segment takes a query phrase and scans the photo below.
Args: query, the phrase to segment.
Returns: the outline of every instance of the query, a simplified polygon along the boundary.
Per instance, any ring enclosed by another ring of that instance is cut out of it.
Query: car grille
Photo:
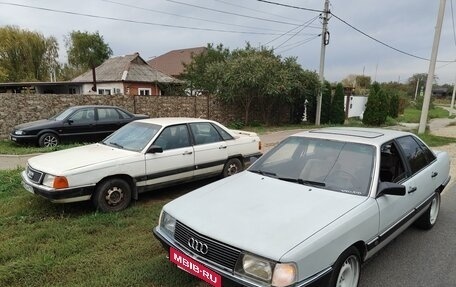
[[[175,240],[177,241],[190,252],[195,254],[230,270],[234,270],[237,261],[241,252],[241,251],[237,249],[199,234],[181,223],[177,220],[175,230]],[[189,240],[192,238],[207,245],[208,250],[207,254],[202,254],[194,250],[189,247]]]
[[[38,171],[34,169],[29,166],[27,166],[26,170],[26,174],[29,179],[34,182],[40,184],[42,180],[43,176],[43,173]]]

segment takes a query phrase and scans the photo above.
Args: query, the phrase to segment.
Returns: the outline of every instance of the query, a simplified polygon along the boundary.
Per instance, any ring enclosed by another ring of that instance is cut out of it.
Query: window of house
[[[111,89],[98,89],[98,94],[101,95],[111,95]]]
[[[150,96],[151,94],[151,88],[138,88],[138,95],[146,96]]]

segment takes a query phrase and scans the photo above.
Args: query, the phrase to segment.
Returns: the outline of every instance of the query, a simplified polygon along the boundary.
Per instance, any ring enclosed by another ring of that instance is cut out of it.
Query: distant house
[[[173,77],[180,78],[184,71],[184,64],[188,64],[191,63],[192,57],[194,55],[198,55],[205,52],[208,49],[205,47],[196,47],[192,48],[173,50],[162,55],[156,57],[146,62],[150,65],[150,66],[164,73]]]
[[[81,93],[85,94],[92,93],[105,94],[109,95],[113,94],[136,95],[163,95],[158,84],[168,84],[179,83],[180,81],[159,71],[148,65],[146,61],[142,59],[138,53],[131,55],[113,57],[107,60],[95,69],[96,75],[96,83],[97,91],[92,91],[93,83],[93,76],[91,70],[71,80],[71,83],[79,86],[81,90],[75,93]]]

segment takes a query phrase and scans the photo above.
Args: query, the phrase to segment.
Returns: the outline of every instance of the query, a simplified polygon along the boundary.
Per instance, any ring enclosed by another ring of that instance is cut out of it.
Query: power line
[[[332,16],[339,20],[340,21],[354,30],[358,32],[372,40],[380,44],[398,52],[405,55],[415,58],[427,61],[430,61],[430,59],[415,55],[405,51],[399,49],[394,47],[393,46],[375,38],[366,33],[350,24],[336,15],[334,13],[330,12]],[[441,60],[437,62],[454,62],[454,60]]]
[[[319,17],[319,15],[313,18],[313,19],[308,21],[308,24],[303,26],[301,29],[291,36],[286,40],[276,47],[275,48],[277,49],[281,47],[297,35],[309,25]]]
[[[265,18],[250,16],[242,14],[215,9],[197,5],[192,4],[173,0],[165,0],[172,3],[173,3],[192,7],[200,9],[207,10],[220,13],[237,16],[247,18],[264,21],[282,24],[283,24],[296,26],[300,24],[295,23],[280,21]]]
[[[153,12],[156,13],[173,16],[189,19],[219,24],[233,26],[252,29],[261,30],[265,30],[260,28],[252,26],[239,25],[231,23],[224,22],[212,20],[201,18],[189,16],[182,15],[168,12],[152,9],[133,5],[114,1],[108,0],[99,0],[101,1],[121,6],[128,7],[140,10]],[[274,31],[279,32],[281,31],[269,29],[269,31]]]
[[[227,5],[233,6],[236,7],[263,14],[281,18],[291,20],[298,21],[300,20],[292,19],[288,18],[281,15],[267,12],[263,11],[240,5],[232,3],[233,2],[222,0],[212,0],[214,1],[226,4]],[[321,27],[313,26],[309,26],[309,28],[312,28],[321,29]]]
[[[281,35],[278,36],[263,45],[267,45],[279,39],[284,36],[301,27],[306,25],[307,26],[314,22],[320,15],[317,16],[307,21],[303,24],[299,26],[293,28],[289,30]]]
[[[289,48],[282,50],[276,52],[280,53],[283,53],[298,47],[303,45],[315,39],[320,37],[322,35],[320,34],[315,36],[298,42],[291,44],[283,46],[282,47],[282,48],[289,47]]]
[[[104,16],[97,15],[91,14],[81,13],[70,11],[47,8],[35,6],[27,5],[5,2],[0,2],[0,5],[16,6],[17,7],[26,8],[45,11],[49,12],[65,14],[70,15],[87,17],[97,19],[102,19],[114,21],[132,23],[136,24],[140,24],[173,28],[202,31],[215,32],[230,33],[243,34],[266,35],[281,35],[278,33],[252,32],[244,31],[228,30],[205,28],[176,25],[143,21],[134,20]]]
[[[256,1],[263,2],[269,4],[286,7],[289,8],[297,9],[302,10],[308,11],[321,13],[325,11],[321,10],[314,9],[301,7],[285,4],[280,3],[271,1],[262,0],[258,0]]]

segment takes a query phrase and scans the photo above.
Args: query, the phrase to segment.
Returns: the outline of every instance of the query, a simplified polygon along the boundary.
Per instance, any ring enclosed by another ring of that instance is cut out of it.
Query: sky
[[[275,53],[284,57],[297,57],[297,61],[304,69],[319,72],[322,22],[319,15],[324,6],[324,0],[273,0],[267,1],[247,0],[136,0],[0,0],[0,26],[13,25],[25,29],[42,33],[46,37],[53,36],[58,40],[60,49],[59,58],[61,62],[66,62],[65,38],[74,30],[87,31],[93,33],[98,31],[113,51],[113,57],[138,52],[145,61],[172,50],[205,46],[209,43],[221,44],[230,49],[244,48],[247,42],[256,47],[263,46],[274,49]],[[328,26],[330,36],[325,55],[324,78],[332,82],[338,82],[352,74],[369,76],[374,80],[381,82],[399,81],[404,84],[414,73],[428,73],[440,1],[434,0],[330,0],[331,17]],[[447,0],[435,72],[439,84],[454,83],[456,75],[456,50],[456,35],[452,7],[456,15],[456,0]],[[365,36],[354,28],[402,52],[396,51]],[[287,4],[296,8],[280,6],[273,3]]]

